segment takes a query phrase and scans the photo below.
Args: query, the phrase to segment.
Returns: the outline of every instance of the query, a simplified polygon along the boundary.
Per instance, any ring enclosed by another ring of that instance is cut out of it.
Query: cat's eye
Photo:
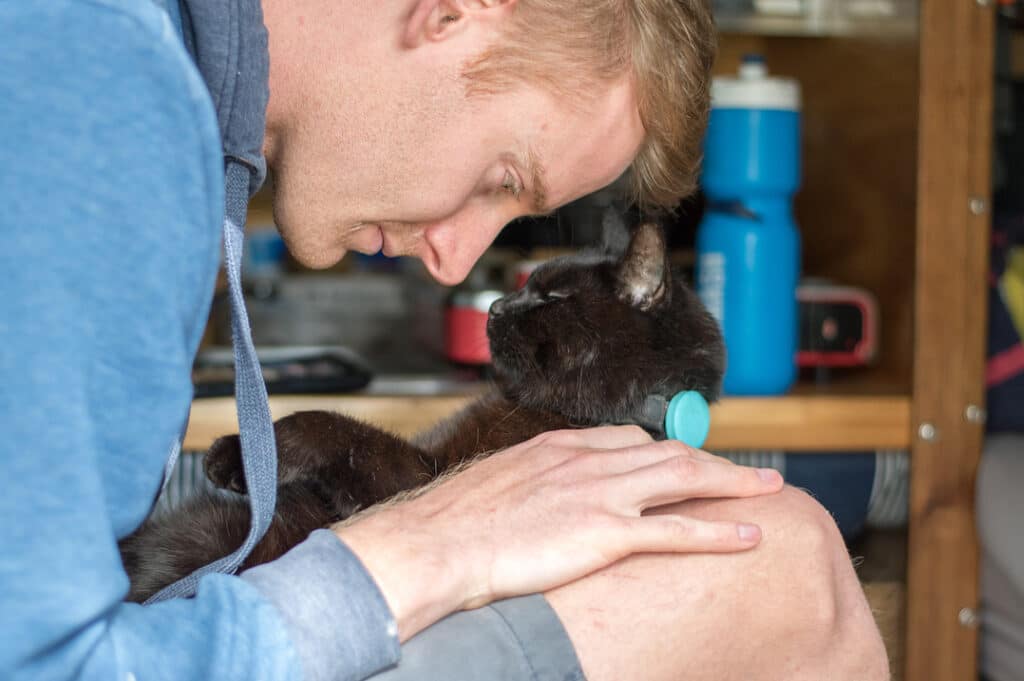
[[[557,290],[545,291],[542,297],[546,301],[552,301],[565,299],[570,297],[570,293],[566,291]]]

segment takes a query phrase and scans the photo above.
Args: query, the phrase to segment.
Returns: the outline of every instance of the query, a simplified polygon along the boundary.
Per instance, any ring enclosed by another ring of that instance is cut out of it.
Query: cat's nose
[[[490,308],[490,315],[497,317],[507,313],[513,313],[531,308],[537,304],[537,296],[527,289],[521,289],[517,291],[509,293],[493,302]]]
[[[527,291],[520,289],[520,290],[509,293],[494,301],[490,308],[490,314],[494,316],[500,316],[506,313],[514,311],[518,307],[522,306],[529,297]]]
[[[507,310],[508,305],[507,296],[495,300],[491,305],[489,309],[489,316],[496,317],[503,315]]]

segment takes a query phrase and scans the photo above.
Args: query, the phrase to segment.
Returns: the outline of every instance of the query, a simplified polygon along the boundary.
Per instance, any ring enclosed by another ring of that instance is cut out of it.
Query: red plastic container
[[[491,363],[491,358],[486,328],[489,308],[493,302],[505,294],[500,291],[492,290],[472,291],[465,290],[454,292],[450,297],[444,314],[445,334],[445,351],[448,359],[458,363],[472,365],[485,365]]]

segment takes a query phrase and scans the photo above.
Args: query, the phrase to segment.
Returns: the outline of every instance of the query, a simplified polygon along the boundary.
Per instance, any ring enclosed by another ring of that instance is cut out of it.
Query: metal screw
[[[960,609],[958,616],[958,621],[960,625],[966,628],[974,628],[978,626],[979,622],[977,611],[971,608],[965,607]]]
[[[993,0],[976,0],[977,4],[981,7],[986,8],[991,6],[993,2]]]
[[[978,197],[972,197],[969,201],[969,209],[972,214],[977,216],[983,214],[987,211],[988,205],[985,199]]]
[[[969,404],[965,409],[964,416],[967,421],[974,424],[984,424],[987,417],[987,413],[985,409],[973,404]]]
[[[919,437],[926,441],[934,441],[937,437],[937,431],[933,424],[925,422],[921,424],[918,430]]]

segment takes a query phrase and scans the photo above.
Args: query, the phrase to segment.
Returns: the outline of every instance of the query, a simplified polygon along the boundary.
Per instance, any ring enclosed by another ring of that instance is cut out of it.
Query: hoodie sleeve
[[[399,654],[397,625],[379,589],[355,555],[330,530],[317,530],[304,542],[276,561],[242,572],[242,579],[259,589],[282,613],[300,656],[307,681],[356,681],[397,662]],[[367,646],[367,640],[384,641],[385,645]],[[339,669],[338,660],[347,660],[346,670]],[[327,622],[344,624],[326,626]]]
[[[190,680],[253,681],[309,678],[362,679],[398,659],[389,609],[367,573],[341,543],[313,539],[251,577],[212,575],[202,579],[196,596],[146,607],[122,602],[128,584],[115,543],[142,521],[156,496],[166,455],[181,433],[191,402],[190,366],[206,320],[219,260],[223,172],[215,118],[204,88],[163,12],[139,0],[50,0],[44,3],[0,2],[0,31],[6,38],[0,57],[0,200],[0,481],[0,679]],[[312,659],[311,642],[324,645],[333,665]]]

